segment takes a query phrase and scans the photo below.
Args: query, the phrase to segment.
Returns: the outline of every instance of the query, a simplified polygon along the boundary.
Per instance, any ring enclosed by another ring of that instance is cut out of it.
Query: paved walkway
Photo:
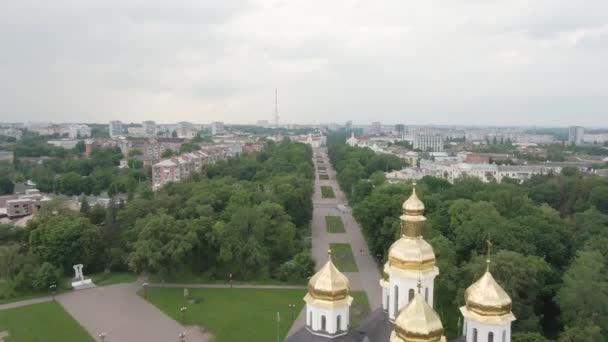
[[[58,301],[95,339],[101,333],[107,333],[106,341],[111,342],[156,341],[160,342],[173,341],[179,341],[178,334],[185,331],[187,335],[186,342],[202,342],[210,341],[209,336],[202,332],[196,327],[184,327],[136,294],[141,285],[137,283],[127,283],[70,292],[57,296]]]
[[[47,296],[45,297],[41,297],[25,300],[9,303],[0,305],[0,311],[19,307],[31,305],[41,303],[52,301],[52,297],[51,296]]]
[[[381,276],[374,258],[370,254],[360,227],[352,215],[349,209],[343,210],[338,209],[339,204],[343,209],[347,201],[336,180],[336,174],[328,160],[326,149],[315,149],[313,154],[322,156],[330,180],[320,180],[317,173],[313,198],[314,209],[311,227],[312,237],[312,255],[315,261],[317,270],[324,265],[328,257],[329,243],[347,243],[351,245],[359,272],[344,272],[351,282],[351,291],[366,291],[371,310],[373,311],[381,306],[381,289],[378,282]],[[338,234],[331,234],[326,231],[325,218],[328,215],[342,216],[346,232]],[[305,310],[302,310],[293,325],[288,335],[292,334],[305,325]],[[331,186],[337,198],[332,199],[322,198],[321,193],[321,186]],[[316,155],[313,159],[316,171]]]

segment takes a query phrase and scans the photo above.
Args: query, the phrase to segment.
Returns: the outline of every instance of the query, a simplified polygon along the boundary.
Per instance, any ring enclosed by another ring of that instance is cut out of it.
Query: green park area
[[[327,174],[319,174],[319,179],[322,180],[329,180],[329,175]]]
[[[294,319],[302,309],[303,303],[302,299],[305,293],[305,289],[231,289],[227,288],[217,289],[189,289],[189,299],[196,299],[199,303],[189,304],[183,295],[183,288],[149,288],[148,293],[148,300],[164,312],[179,322],[183,322],[185,315],[185,325],[198,325],[207,329],[213,334],[216,342],[246,341],[251,342],[277,341],[277,311],[280,317],[279,328],[279,339],[283,341],[292,324]],[[184,316],[180,311],[180,307],[188,307]],[[289,307],[292,303],[296,307]]]
[[[321,186],[321,192],[322,198],[335,198],[335,195],[332,187],[330,186]]]
[[[345,229],[344,224],[341,217],[339,216],[325,216],[326,226],[328,234],[329,233],[344,233]]]
[[[366,293],[363,291],[356,291],[350,293],[353,298],[353,302],[350,309],[351,326],[355,328],[360,326],[362,321],[370,312],[370,307],[368,299]]]
[[[352,249],[350,244],[346,243],[330,243],[330,247],[332,254],[332,260],[338,269],[343,272],[358,272],[358,268],[355,261]]]
[[[4,342],[49,342],[53,341],[70,342],[81,342],[94,341],[84,329],[56,302],[48,302],[0,311],[0,337],[3,332],[9,335],[4,338]]]

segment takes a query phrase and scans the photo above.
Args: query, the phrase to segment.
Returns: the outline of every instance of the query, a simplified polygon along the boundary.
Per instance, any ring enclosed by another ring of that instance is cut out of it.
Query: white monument
[[[74,289],[77,290],[95,287],[95,285],[90,278],[86,279],[84,278],[83,271],[83,264],[78,264],[73,266],[73,267],[75,271],[75,276],[71,284]]]

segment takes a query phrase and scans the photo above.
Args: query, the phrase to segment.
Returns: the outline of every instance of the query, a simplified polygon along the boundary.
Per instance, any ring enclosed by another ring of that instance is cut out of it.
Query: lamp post
[[[186,333],[184,332],[182,332],[178,334],[179,340],[179,342],[184,342],[186,341],[185,337],[186,339]]]
[[[55,301],[55,295],[57,286],[56,284],[52,284],[49,286],[50,292],[51,290],[52,300]]]
[[[229,280],[230,288],[233,288],[233,284],[232,279],[233,275],[232,277],[232,273],[229,273]]]
[[[182,314],[182,324],[185,325],[186,323],[186,315],[187,307],[182,307],[181,306],[180,311]]]
[[[295,304],[289,304],[288,306],[290,307],[291,311],[291,318],[292,322],[293,322],[295,318],[294,317]]]
[[[146,282],[142,284],[142,288],[144,289],[144,298],[147,299],[148,299],[148,289],[149,283]]]
[[[106,336],[108,335],[104,332],[101,333],[97,336],[99,337],[101,342],[105,342],[106,340]]]

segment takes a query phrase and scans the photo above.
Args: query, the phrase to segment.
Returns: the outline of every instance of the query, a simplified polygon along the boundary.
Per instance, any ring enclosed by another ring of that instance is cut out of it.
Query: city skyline
[[[281,122],[310,124],[348,121],[365,124],[375,121],[416,125],[535,126],[564,127],[575,125],[602,128],[608,102],[603,80],[607,77],[608,19],[601,15],[608,10],[607,2],[587,0],[584,5],[563,1],[520,1],[506,2],[468,2],[456,4],[442,0],[413,4],[394,2],[352,4],[345,1],[327,3],[304,1],[241,1],[226,3],[169,4],[158,1],[85,3],[63,1],[43,5],[18,1],[2,5],[0,38],[6,43],[0,67],[0,86],[3,90],[0,121],[107,122],[114,120],[128,122],[155,121],[159,123],[184,121],[199,122],[254,123],[259,120],[274,121],[274,92],[278,87]]]

